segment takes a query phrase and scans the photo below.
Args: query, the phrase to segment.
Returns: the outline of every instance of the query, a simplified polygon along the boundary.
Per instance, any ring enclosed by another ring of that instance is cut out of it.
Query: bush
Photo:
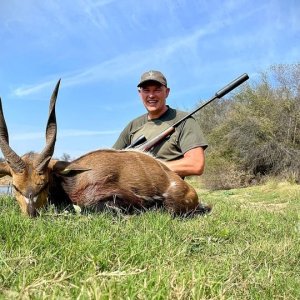
[[[201,179],[202,184],[207,188],[211,190],[228,189],[247,186],[252,183],[253,177],[245,172],[238,170],[235,164],[221,157],[212,156],[206,159],[206,163],[207,167],[206,166],[205,172]]]
[[[205,183],[216,188],[228,188],[240,186],[256,181],[260,181],[262,177],[277,176],[287,179],[292,177],[295,182],[300,182],[300,63],[293,65],[279,65],[270,67],[268,71],[261,74],[257,82],[245,83],[239,89],[230,99],[217,101],[207,109],[202,110],[199,116],[199,121],[210,145],[207,151],[207,163]]]

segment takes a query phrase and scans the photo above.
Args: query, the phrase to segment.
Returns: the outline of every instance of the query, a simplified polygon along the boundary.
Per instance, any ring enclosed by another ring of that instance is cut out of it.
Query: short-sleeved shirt
[[[207,143],[204,137],[198,122],[191,116],[184,121],[177,126],[176,125],[174,132],[151,149],[150,153],[159,159],[169,161],[182,158],[185,153],[190,150],[197,147],[203,147],[204,149],[207,147]],[[113,147],[115,149],[124,149],[141,136],[144,135],[148,141],[155,137],[171,126],[176,122],[180,120],[188,114],[188,113],[167,107],[169,108],[163,115],[156,119],[147,120],[149,115],[145,114],[135,119],[128,124],[122,132]]]

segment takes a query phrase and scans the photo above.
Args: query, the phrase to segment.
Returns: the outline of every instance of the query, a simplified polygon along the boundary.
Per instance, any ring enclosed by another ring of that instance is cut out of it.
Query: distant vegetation
[[[299,183],[300,178],[300,63],[291,65],[273,65],[266,72],[262,72],[258,79],[253,79],[242,85],[231,97],[213,102],[199,113],[199,122],[209,142],[209,147],[207,151],[207,166],[202,180],[207,187],[215,189],[234,188],[260,182],[268,177],[277,177]]]
[[[69,154],[67,153],[63,153],[63,154],[60,158],[60,160],[67,161],[68,161],[68,162],[73,160]]]

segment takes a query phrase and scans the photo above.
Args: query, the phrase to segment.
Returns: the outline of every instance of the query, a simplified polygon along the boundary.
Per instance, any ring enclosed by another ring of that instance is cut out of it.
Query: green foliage
[[[207,152],[209,161],[218,161],[218,157],[224,160],[225,165],[233,165],[232,170],[241,174],[243,178],[247,177],[251,181],[260,179],[265,176],[279,176],[283,178],[292,178],[296,182],[300,182],[300,68],[300,64],[293,65],[282,65],[272,66],[268,72],[262,73],[256,83],[253,81],[243,84],[236,94],[229,99],[217,102],[207,110],[203,110],[199,117],[200,124],[208,138],[210,146]],[[210,174],[206,181],[212,181],[214,176],[219,177],[224,168],[219,173],[215,165],[216,173]],[[230,187],[241,186],[242,180],[236,180],[236,176],[231,176],[234,180]],[[220,188],[224,188],[221,184]]]
[[[159,211],[130,216],[114,216],[108,213],[98,214],[57,214],[46,210],[40,218],[32,219],[20,215],[18,204],[8,197],[0,197],[0,299],[280,299],[299,299],[300,261],[299,241],[300,237],[300,186],[272,181],[267,185],[242,189],[222,190],[214,192],[199,190],[199,196],[215,207],[210,215],[188,219],[172,218],[169,214]]]

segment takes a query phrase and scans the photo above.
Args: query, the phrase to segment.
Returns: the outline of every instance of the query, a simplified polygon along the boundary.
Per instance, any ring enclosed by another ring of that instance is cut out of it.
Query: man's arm
[[[164,162],[164,164],[177,174],[182,177],[193,175],[200,175],[203,173],[205,164],[205,158],[204,149],[201,147],[197,147],[187,151],[184,155],[184,157],[178,160]]]

